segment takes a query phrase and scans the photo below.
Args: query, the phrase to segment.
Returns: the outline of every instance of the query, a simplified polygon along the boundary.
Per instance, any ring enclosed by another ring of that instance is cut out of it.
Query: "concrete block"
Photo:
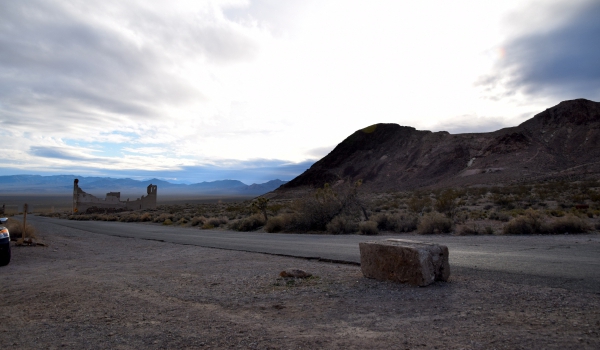
[[[381,280],[389,280],[419,286],[426,286],[436,281],[447,281],[450,275],[449,252],[446,246],[435,244],[415,241],[395,239],[389,239],[381,241],[372,241],[359,243],[361,259],[361,269],[365,277]]]

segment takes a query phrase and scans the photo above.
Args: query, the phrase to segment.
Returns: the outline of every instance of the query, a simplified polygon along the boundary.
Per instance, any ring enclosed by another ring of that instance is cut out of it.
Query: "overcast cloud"
[[[230,178],[252,183],[278,178],[290,181],[354,131],[381,122],[454,132],[483,132],[517,124],[566,98],[600,99],[599,2],[586,0],[529,2],[513,0],[483,2],[472,0],[413,2],[383,1],[247,1],[243,0],[179,1],[0,1],[0,150],[3,156],[0,174],[70,174],[143,178],[159,177],[188,183]]]
[[[530,96],[554,97],[560,99],[586,98],[598,101],[600,97],[600,1],[590,1],[580,5],[567,2],[544,9],[547,13],[547,24],[523,33],[519,33],[504,44],[502,58],[498,63],[493,74],[482,77],[480,84],[488,88],[496,99],[520,93]],[[568,18],[556,25],[552,19],[560,19],[562,12],[567,12]]]

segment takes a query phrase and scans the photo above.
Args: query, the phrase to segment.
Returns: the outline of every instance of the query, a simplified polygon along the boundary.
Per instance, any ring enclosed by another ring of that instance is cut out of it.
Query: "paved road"
[[[401,235],[368,237],[356,235],[325,235],[246,233],[165,226],[152,224],[88,221],[72,221],[30,216],[27,220],[43,231],[43,225],[59,225],[78,229],[94,233],[133,238],[155,240],[179,244],[280,255],[356,264],[360,262],[358,243],[369,240],[379,240],[387,238],[399,238],[432,242],[447,245],[450,251],[450,262],[453,274],[476,274],[480,277],[498,279],[514,282],[565,288],[600,293],[600,235],[514,236],[430,236]]]

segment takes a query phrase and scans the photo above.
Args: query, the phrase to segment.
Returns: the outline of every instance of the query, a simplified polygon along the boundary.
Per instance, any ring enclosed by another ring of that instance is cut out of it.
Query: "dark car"
[[[10,241],[10,236],[9,231],[6,227],[0,226],[0,266],[4,266],[9,264],[11,258]],[[0,224],[4,224],[8,219],[6,218],[0,218]]]

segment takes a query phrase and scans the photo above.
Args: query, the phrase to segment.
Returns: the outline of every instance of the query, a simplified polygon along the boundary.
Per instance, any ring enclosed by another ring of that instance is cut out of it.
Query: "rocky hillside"
[[[431,187],[464,186],[482,184],[496,184],[522,181],[569,177],[598,176],[600,172],[600,103],[582,99],[563,102],[540,113],[518,126],[487,133],[453,134],[443,131],[439,132],[423,131],[414,128],[392,124],[377,124],[355,132],[338,145],[335,149],[305,172],[277,190],[277,195],[303,188],[320,187],[327,183],[335,183],[341,180],[363,180],[365,189],[376,192]]]

